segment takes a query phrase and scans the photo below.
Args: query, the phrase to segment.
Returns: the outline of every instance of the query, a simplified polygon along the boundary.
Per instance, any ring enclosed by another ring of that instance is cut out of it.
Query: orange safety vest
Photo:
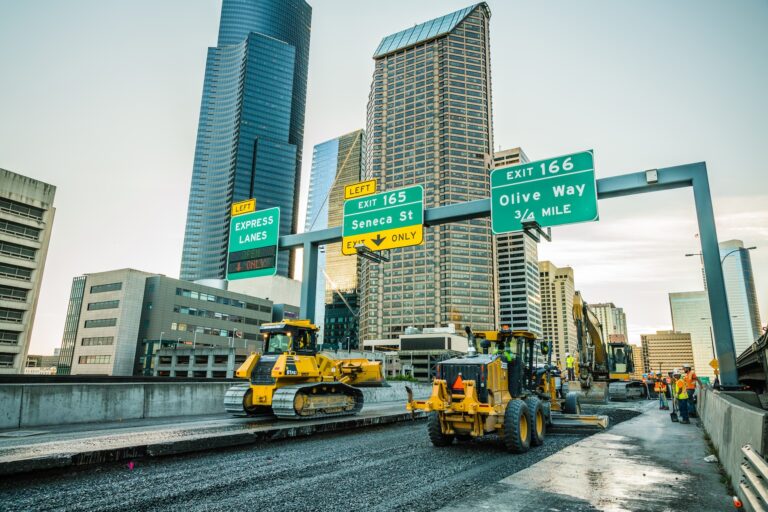
[[[676,390],[677,398],[680,399],[686,399],[689,397],[687,392],[686,383],[681,379],[676,381]]]
[[[659,380],[658,382],[657,380],[654,386],[654,391],[659,392],[665,392],[667,391],[667,387],[665,383],[663,381]]]
[[[688,389],[695,389],[695,384],[697,376],[693,370],[690,371],[683,376],[683,380],[685,381],[687,388]]]

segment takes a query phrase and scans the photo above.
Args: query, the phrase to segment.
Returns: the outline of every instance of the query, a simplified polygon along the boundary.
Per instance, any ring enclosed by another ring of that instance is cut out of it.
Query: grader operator
[[[565,404],[556,398],[553,378],[548,371],[549,365],[537,366],[538,353],[549,356],[549,344],[542,343],[536,351],[536,335],[526,331],[516,331],[504,326],[500,331],[477,332],[484,353],[478,354],[470,330],[470,353],[466,356],[443,361],[438,365],[430,399],[418,402],[409,394],[407,409],[411,411],[422,410],[428,412],[428,434],[432,444],[439,447],[448,446],[456,439],[463,441],[493,433],[499,434],[509,452],[523,453],[531,447],[543,444],[547,428],[553,421],[553,410],[559,411]],[[573,415],[579,423],[605,428],[607,421],[605,417]],[[578,399],[574,393],[564,401],[578,413]]]
[[[354,386],[380,386],[383,382],[381,363],[362,359],[335,359],[318,352],[316,342],[317,327],[307,320],[286,320],[282,322],[261,325],[261,333],[264,338],[264,353],[252,353],[236,372],[236,377],[249,381],[230,387],[225,396],[225,411],[239,415],[275,414],[278,418],[294,419],[331,417],[357,414],[363,407],[363,393]]]

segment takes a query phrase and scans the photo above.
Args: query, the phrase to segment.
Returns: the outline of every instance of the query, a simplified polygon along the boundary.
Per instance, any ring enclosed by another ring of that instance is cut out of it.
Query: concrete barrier
[[[742,446],[746,444],[752,445],[753,450],[766,458],[766,429],[768,425],[768,411],[750,405],[722,392],[706,388],[699,395],[697,410],[700,416],[704,428],[718,452],[720,462],[728,475],[734,489],[738,489],[738,485],[741,475],[741,464],[743,457],[741,450]]]
[[[12,429],[54,425],[165,417],[199,415],[223,413],[223,397],[231,382],[173,382],[159,383],[91,383],[55,384],[18,384],[0,385],[0,429]],[[428,397],[431,391],[431,385],[419,383],[391,382],[389,387],[373,388],[362,388],[366,403],[376,403],[406,401],[405,385],[409,385],[413,389],[415,398],[422,399]]]

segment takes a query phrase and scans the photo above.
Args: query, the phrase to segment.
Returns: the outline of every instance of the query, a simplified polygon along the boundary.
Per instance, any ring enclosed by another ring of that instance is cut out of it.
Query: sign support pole
[[[315,308],[317,281],[315,277],[317,274],[317,263],[318,259],[319,245],[312,241],[306,241],[303,245],[303,274],[301,289],[301,302],[300,304],[301,318],[309,320],[315,324]]]

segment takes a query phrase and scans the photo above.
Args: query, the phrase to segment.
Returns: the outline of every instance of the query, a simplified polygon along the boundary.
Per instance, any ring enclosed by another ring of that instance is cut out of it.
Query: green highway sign
[[[523,230],[522,222],[535,221],[543,227],[598,220],[597,193],[594,169],[594,152],[590,150],[560,157],[506,167],[494,170],[491,174],[491,210],[492,228],[494,235]]]
[[[277,250],[279,237],[280,211],[278,207],[239,215],[231,217],[228,255],[227,274],[227,280],[241,279],[275,275],[276,271]]]
[[[342,253],[349,255],[358,253],[354,246],[363,243],[372,251],[390,249],[421,244],[423,240],[423,215],[424,207],[422,186],[419,185],[346,200],[344,204],[343,234]]]

